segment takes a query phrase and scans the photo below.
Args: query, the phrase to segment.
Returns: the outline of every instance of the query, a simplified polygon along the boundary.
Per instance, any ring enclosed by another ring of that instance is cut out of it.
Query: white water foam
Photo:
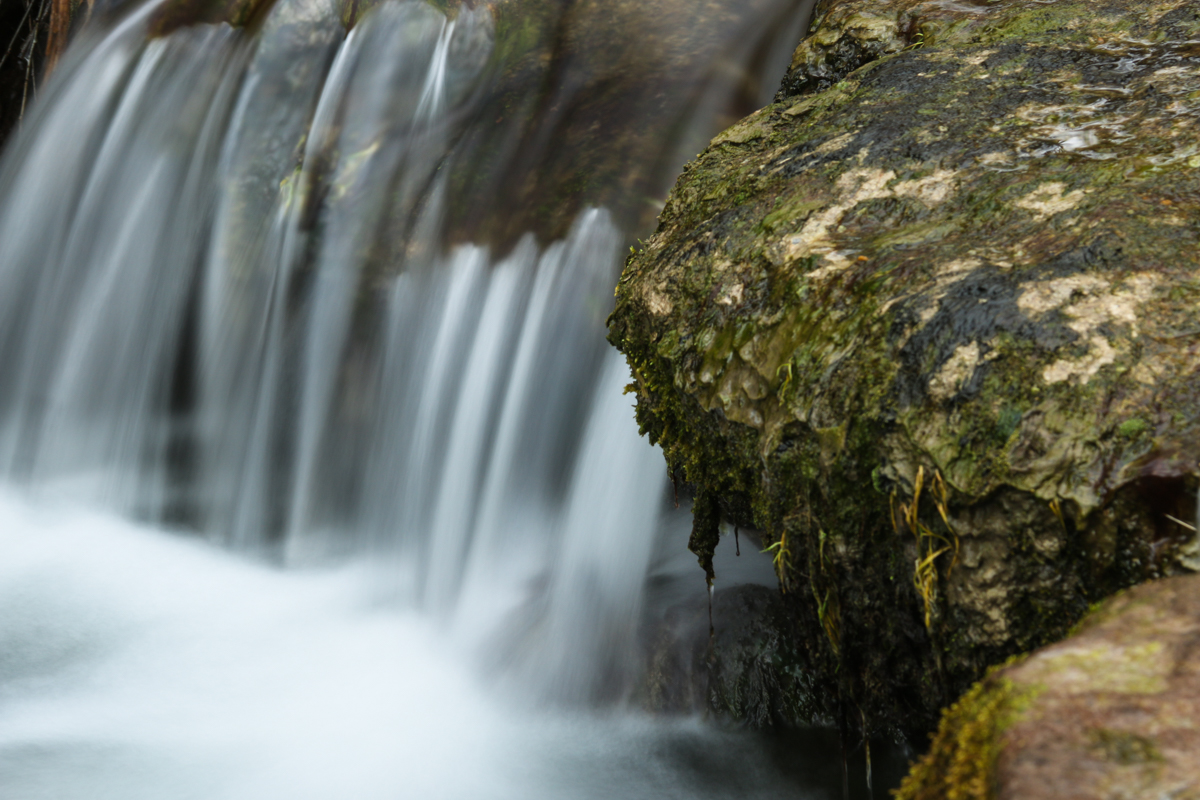
[[[626,713],[521,711],[463,666],[468,660],[435,630],[429,618],[382,599],[377,564],[350,564],[334,570],[286,571],[246,562],[199,541],[170,537],[105,513],[31,505],[6,493],[0,497],[0,791],[5,800],[261,800],[398,799],[701,798],[814,797],[821,793],[787,781],[748,741],[687,720],[657,721]]]

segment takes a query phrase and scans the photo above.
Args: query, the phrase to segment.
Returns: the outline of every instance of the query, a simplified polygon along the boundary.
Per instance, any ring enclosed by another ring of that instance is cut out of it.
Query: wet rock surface
[[[1145,584],[1109,600],[1084,620],[1077,634],[992,673],[945,714],[929,754],[918,764],[899,792],[901,800],[944,798],[1032,798],[1200,797],[1200,733],[1196,725],[1200,709],[1200,576],[1186,576]]]
[[[842,4],[896,23],[876,59],[841,78],[840,67],[821,77],[831,44],[870,28],[820,7],[817,26],[798,52],[781,100],[722,133],[684,172],[663,211],[657,233],[626,263],[609,334],[633,367],[642,431],[662,446],[674,476],[695,485],[713,519],[699,522],[693,545],[702,553],[717,518],[759,527],[774,550],[784,598],[831,715],[871,729],[914,733],[932,727],[938,711],[994,663],[1062,637],[1094,601],[1136,582],[1200,568],[1193,521],[1200,437],[1196,257],[1200,195],[1200,8],[1185,2],[962,5]]]
[[[474,85],[471,99],[457,116],[469,122],[438,167],[456,200],[445,211],[446,244],[488,244],[506,253],[528,232],[547,243],[565,237],[577,215],[592,207],[606,207],[624,231],[649,231],[666,190],[684,159],[702,147],[714,130],[701,121],[715,115],[721,128],[769,100],[780,64],[807,22],[812,0],[649,0],[501,0],[461,3],[456,0],[424,0],[454,21],[462,12],[491,25],[484,45],[490,53],[484,74]],[[275,0],[168,0],[150,20],[150,34],[163,37],[198,23],[224,22],[252,34],[263,27],[291,24],[277,14]],[[312,3],[308,11],[313,17],[335,14],[346,31],[352,31],[385,4],[382,0],[335,0]],[[304,25],[295,26],[298,43],[312,36]],[[388,250],[406,250],[405,230]],[[696,112],[700,99],[710,104]]]
[[[963,43],[984,39],[1003,28],[1010,34],[1029,33],[1027,20],[1025,30],[1012,28],[1010,16],[1025,13],[1049,4],[1028,0],[966,0],[960,3],[941,0],[821,0],[816,6],[811,32],[796,48],[776,100],[828,89],[851,72],[866,64],[905,49]],[[1032,17],[1034,27],[1058,29],[1074,27],[1069,19],[1053,10],[1041,19]]]
[[[798,727],[824,721],[810,696],[806,666],[795,647],[796,636],[790,630],[791,622],[778,591],[764,585],[744,584],[714,593],[710,631],[709,609],[703,600],[678,605],[669,610],[651,637],[643,703],[650,711],[670,713],[711,713],[758,728]]]
[[[778,75],[765,66],[785,56],[806,24],[811,0],[648,0],[499,0],[488,5],[497,22],[491,84],[475,113],[484,121],[462,145],[450,169],[460,202],[448,211],[452,238],[458,241],[491,242],[504,251],[530,230],[546,241],[563,237],[575,217],[588,207],[601,206],[610,211],[625,231],[650,231],[664,194],[684,160],[703,146],[713,130],[697,129],[689,114],[698,97],[714,104],[722,128],[765,102]]]

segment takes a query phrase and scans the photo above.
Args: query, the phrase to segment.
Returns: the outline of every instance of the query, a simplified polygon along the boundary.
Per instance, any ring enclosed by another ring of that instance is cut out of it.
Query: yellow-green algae
[[[1020,685],[1007,678],[993,674],[978,683],[944,712],[928,753],[915,763],[894,795],[897,800],[990,800],[995,797],[995,773],[997,760],[1002,751],[1002,735],[1032,707],[1041,691],[1041,687]]]

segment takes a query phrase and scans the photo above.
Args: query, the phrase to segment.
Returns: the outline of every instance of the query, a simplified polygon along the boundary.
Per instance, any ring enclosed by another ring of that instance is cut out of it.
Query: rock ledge
[[[905,41],[822,91],[783,99],[722,133],[679,179],[652,238],[629,259],[619,285],[609,336],[633,367],[641,430],[663,447],[672,474],[698,489],[693,550],[710,554],[721,518],[765,531],[811,669],[831,699],[828,713],[852,726],[911,733],[932,728],[938,710],[996,663],[1062,637],[1092,603],[1128,585],[1200,567],[1200,545],[1184,521],[1194,519],[1200,444],[1200,283],[1196,269],[1200,227],[1200,9],[1186,2],[1099,1],[979,6],[905,6]],[[847,17],[827,10],[792,64],[800,70],[817,45],[853,36]],[[855,4],[885,20],[897,4]]]

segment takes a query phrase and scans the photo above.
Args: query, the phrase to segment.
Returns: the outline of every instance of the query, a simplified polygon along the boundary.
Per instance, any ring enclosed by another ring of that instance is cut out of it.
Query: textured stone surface
[[[996,31],[1006,29],[1009,34],[1030,32],[1012,29],[1010,17],[1049,5],[1035,0],[965,0],[959,3],[940,0],[821,0],[817,3],[810,33],[797,47],[776,99],[825,90],[865,64],[910,48],[966,43],[986,38]],[[1052,9],[1043,18],[1053,29],[1064,23],[1066,27],[1087,28],[1091,24],[1083,20],[1076,22]]]
[[[945,715],[929,754],[916,766],[899,794],[900,800],[1003,799],[1200,798],[1200,576],[1186,576],[1145,584],[1110,600],[1089,616],[1073,636],[992,673]]]
[[[630,258],[619,286],[609,335],[633,367],[641,429],[664,448],[671,470],[727,519],[762,529],[775,549],[780,579],[812,664],[838,713],[876,727],[919,730],[990,665],[1058,638],[1099,598],[1138,581],[1200,567],[1195,532],[1174,520],[1194,520],[1200,431],[1200,325],[1196,251],[1200,200],[1200,8],[1190,2],[942,4],[928,26],[919,19],[887,54],[822,91],[783,99],[721,134],[679,179],[652,238]],[[808,41],[831,41],[857,29],[827,10]],[[713,526],[703,523],[692,539],[701,552]],[[900,6],[866,2],[886,17]]]
[[[671,608],[651,637],[643,703],[650,711],[672,713],[711,713],[758,728],[797,727],[823,721],[811,696],[807,671],[795,652],[795,637],[789,629],[791,623],[777,590],[749,583],[714,593],[711,635],[708,605],[700,600]]]
[[[545,241],[563,237],[581,210],[599,205],[607,208],[625,231],[651,230],[662,197],[683,159],[701,148],[712,131],[696,130],[689,119],[702,96],[719,106],[699,113],[719,113],[718,126],[726,125],[757,107],[779,76],[765,75],[753,53],[766,51],[801,20],[791,3],[774,0],[498,0],[487,4],[497,23],[493,78],[477,112],[479,121],[459,147],[451,179],[458,202],[449,209],[448,223],[455,241],[490,242],[503,251],[531,230]]]

